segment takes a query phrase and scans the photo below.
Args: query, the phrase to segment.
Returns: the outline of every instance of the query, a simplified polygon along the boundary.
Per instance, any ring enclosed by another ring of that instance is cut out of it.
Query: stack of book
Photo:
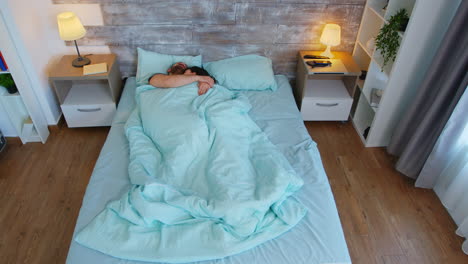
[[[0,53],[0,71],[7,71],[8,69],[8,67],[5,61],[1,52]]]

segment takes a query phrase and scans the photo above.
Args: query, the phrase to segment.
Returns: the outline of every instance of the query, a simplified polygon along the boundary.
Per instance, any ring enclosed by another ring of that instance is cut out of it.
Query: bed
[[[304,180],[304,187],[294,196],[306,206],[309,212],[293,229],[275,239],[269,241],[242,253],[221,259],[209,261],[203,261],[198,263],[292,263],[296,264],[303,263],[312,264],[351,263],[343,232],[330,186],[322,164],[319,152],[304,126],[303,122],[294,100],[291,87],[286,76],[276,75],[275,78],[279,88],[274,92],[268,91],[244,91],[253,107],[248,114],[287,158],[295,170]],[[85,226],[111,201],[118,199],[130,186],[128,175],[128,143],[124,133],[124,126],[135,105],[134,98],[136,83],[134,77],[129,77],[126,82],[110,132],[100,154],[86,190],[73,237]],[[143,263],[147,262],[131,261],[115,258],[85,247],[72,240],[68,254],[66,263],[71,264],[86,263],[90,264]]]

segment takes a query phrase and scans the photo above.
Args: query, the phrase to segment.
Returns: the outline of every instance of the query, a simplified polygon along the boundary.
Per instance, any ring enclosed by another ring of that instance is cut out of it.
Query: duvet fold
[[[143,261],[179,263],[220,258],[242,252],[280,235],[295,226],[307,211],[292,195],[301,187],[303,183],[286,159],[248,115],[251,107],[247,98],[238,93],[217,85],[202,96],[198,96],[196,84],[192,84],[180,88],[160,89],[147,85],[138,87],[136,94],[137,106],[126,123],[125,131],[130,145],[129,175],[132,186],[120,199],[109,203],[105,209],[74,238],[83,245],[118,258]]]

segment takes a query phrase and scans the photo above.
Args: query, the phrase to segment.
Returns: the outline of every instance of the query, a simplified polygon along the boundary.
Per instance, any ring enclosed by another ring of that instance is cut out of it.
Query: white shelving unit
[[[0,100],[7,103],[26,110],[28,114],[28,118],[16,117],[17,113],[14,108],[8,109],[2,105],[0,109],[2,112],[2,118],[0,118],[0,127],[15,127],[15,129],[11,129],[11,136],[15,136],[19,137],[23,143],[39,141],[45,143],[49,135],[48,124],[35,90],[37,85],[38,80],[34,71],[34,66],[21,38],[17,31],[15,23],[7,6],[2,4],[0,7],[0,49],[4,58],[8,65],[8,70],[11,74],[18,89],[19,94],[11,96],[2,94]],[[21,125],[15,124],[16,120],[25,120]],[[21,109],[18,113],[22,113]]]
[[[30,142],[40,142],[41,140],[35,128],[31,119],[28,111],[25,105],[19,92],[12,94],[8,93],[7,88],[0,86],[0,109],[2,116],[0,119],[0,128],[6,137],[19,137],[23,144]],[[0,74],[11,74],[9,70],[4,71],[0,71]]]
[[[384,8],[388,1],[384,0],[368,0],[364,11],[353,54],[353,58],[362,70],[367,71],[366,79],[358,81],[356,92],[354,98],[356,102],[352,108],[351,115],[355,129],[360,136],[365,146],[370,147],[387,146],[392,132],[385,128],[393,127],[396,121],[393,115],[399,105],[395,101],[401,94],[406,92],[400,87],[395,87],[391,85],[391,80],[399,77],[394,68],[398,61],[403,59],[399,56],[404,49],[411,49],[416,43],[405,43],[405,33],[400,32],[400,47],[394,62],[389,62],[383,68],[383,59],[379,51],[372,45],[368,45],[369,40],[376,38],[382,26],[388,21],[390,17],[404,7],[411,18],[406,31],[407,33],[413,19],[412,13],[416,0],[390,0],[385,10]],[[377,107],[371,107],[371,93],[373,89],[378,89],[382,91],[382,95],[380,103]],[[399,71],[404,70],[400,67]]]
[[[7,136],[19,136],[23,144],[29,142],[40,142],[41,140],[32,122],[28,112],[25,106],[20,94],[18,92],[14,94],[9,94],[4,87],[0,87],[0,104],[3,109],[0,109],[5,112],[8,118],[9,122],[4,123],[6,129],[5,134]]]

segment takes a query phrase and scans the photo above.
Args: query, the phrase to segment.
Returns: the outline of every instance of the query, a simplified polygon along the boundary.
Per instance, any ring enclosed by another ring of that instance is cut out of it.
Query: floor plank
[[[468,256],[461,251],[462,238],[458,237],[455,233],[457,227],[433,191],[414,187],[414,181],[402,175],[393,169],[395,158],[390,156],[385,152],[385,148],[364,148],[351,123],[331,122],[306,122],[306,127],[312,137],[316,141],[321,154],[325,169],[329,178],[335,198],[353,263],[409,263],[413,264],[447,263],[454,264],[468,263]]]
[[[408,261],[407,257],[403,255],[390,255],[386,256],[382,256],[382,260],[384,264],[410,264]]]
[[[333,190],[352,260],[354,264],[433,263],[468,263],[468,257],[461,252],[462,239],[455,235],[456,226],[435,195],[431,190],[413,188],[414,182],[393,170],[394,159],[386,154],[385,149],[379,148],[364,148],[350,123],[330,122],[306,122],[306,127],[317,143]],[[85,128],[71,129],[61,126],[52,130],[47,144],[33,143],[23,145],[18,141],[10,140],[6,150],[0,154],[0,249],[1,263],[11,264],[22,263],[64,263],[84,192],[95,163],[108,132],[109,128]]]
[[[0,249],[1,263],[65,263],[66,256],[83,195],[101,148],[110,128],[87,128],[69,129],[63,126],[59,129],[53,129],[46,144],[36,143],[29,143],[24,145],[14,140],[8,140],[7,148],[0,154]]]

